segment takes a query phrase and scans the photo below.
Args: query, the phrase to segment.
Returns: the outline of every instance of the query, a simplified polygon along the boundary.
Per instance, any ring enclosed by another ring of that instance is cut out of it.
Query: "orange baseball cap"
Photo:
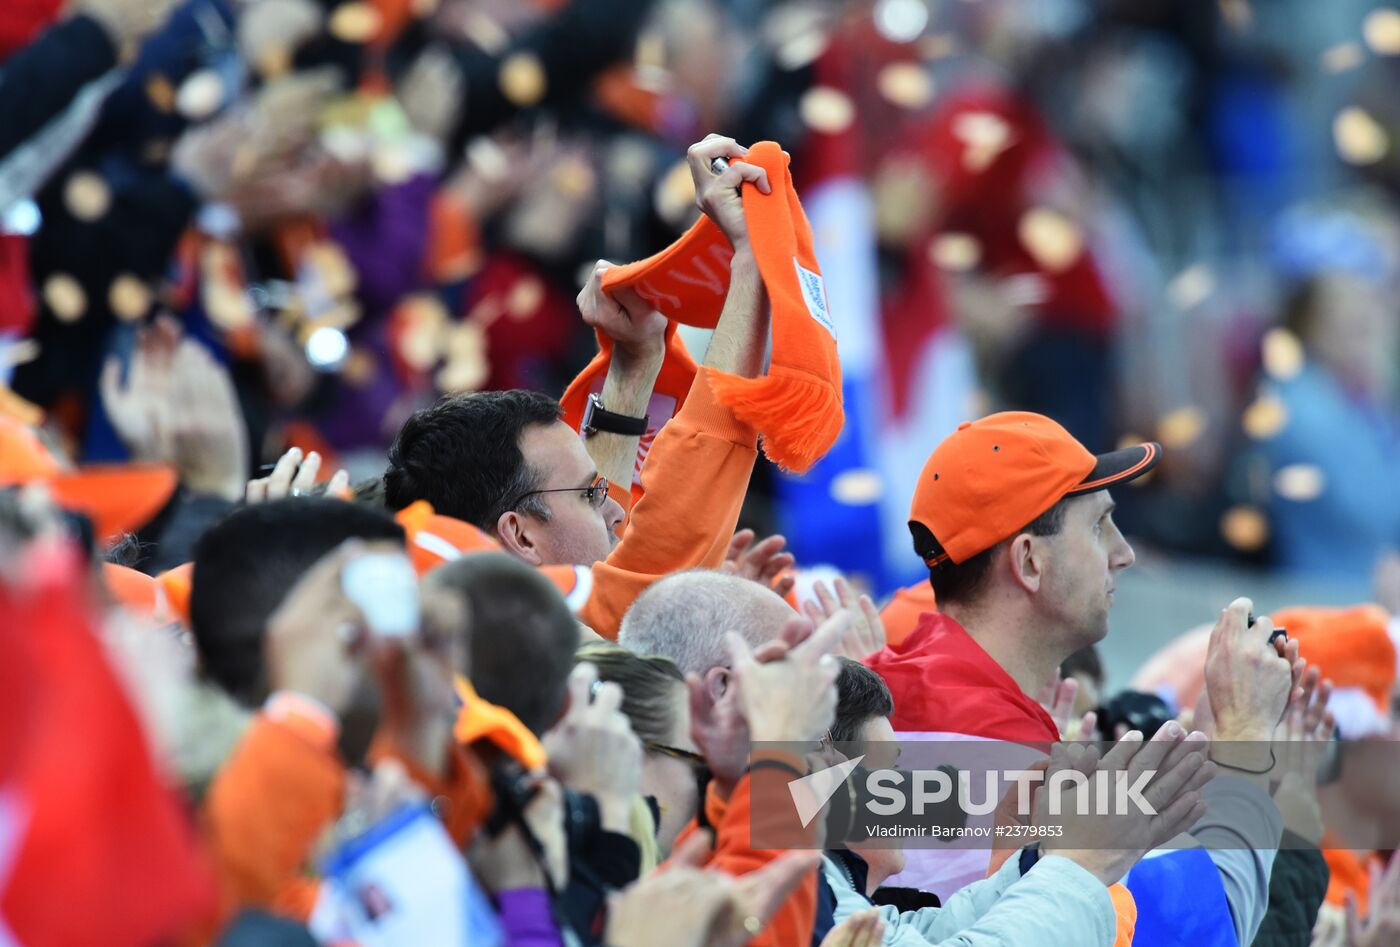
[[[92,520],[95,534],[100,542],[114,541],[124,532],[135,531],[153,519],[169,501],[179,482],[174,468],[158,464],[91,465],[69,470],[47,449],[31,428],[14,418],[0,416],[0,487],[37,482],[44,483],[57,505],[83,514]]]
[[[921,472],[911,508],[909,525],[917,552],[931,568],[947,562],[959,564],[1010,537],[1065,498],[1095,492],[1139,477],[1154,467],[1161,454],[1160,445],[1151,442],[1095,456],[1054,420],[1031,412],[1002,412],[962,425],[936,448]]]

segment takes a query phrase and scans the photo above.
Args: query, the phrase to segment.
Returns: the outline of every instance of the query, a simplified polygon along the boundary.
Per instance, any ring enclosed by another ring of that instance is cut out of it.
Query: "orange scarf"
[[[786,470],[803,473],[825,454],[839,434],[844,420],[839,360],[834,329],[808,223],[793,186],[788,157],[775,142],[761,142],[753,146],[744,160],[765,168],[773,191],[766,196],[751,185],[743,186],[742,197],[752,245],[772,309],[772,359],[767,375],[755,380],[716,372],[711,380],[718,400],[763,435],[763,450],[770,459]],[[674,322],[714,329],[727,296],[732,248],[716,224],[704,215],[677,242],[645,260],[609,269],[602,282],[606,292],[627,285]],[[694,364],[675,335],[673,324],[656,393],[674,399],[678,410],[694,376]],[[578,427],[589,391],[599,391],[610,359],[611,343],[602,339],[600,353],[576,379],[562,398],[566,421]]]

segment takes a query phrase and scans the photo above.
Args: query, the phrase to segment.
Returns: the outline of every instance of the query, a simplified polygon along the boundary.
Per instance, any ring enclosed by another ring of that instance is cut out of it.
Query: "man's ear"
[[[712,701],[718,702],[723,696],[727,690],[728,676],[728,669],[721,667],[713,667],[706,671],[702,679],[705,691]]]
[[[515,511],[506,511],[497,519],[495,535],[506,551],[532,565],[538,566],[543,564],[543,557],[533,539],[529,521]]]
[[[1009,545],[1006,563],[1014,581],[1024,590],[1029,593],[1039,592],[1044,575],[1045,551],[1042,544],[1036,543],[1034,536],[1028,533],[1021,533],[1012,539]]]

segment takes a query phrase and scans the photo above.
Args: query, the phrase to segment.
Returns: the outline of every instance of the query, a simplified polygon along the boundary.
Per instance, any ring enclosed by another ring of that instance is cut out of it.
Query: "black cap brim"
[[[1080,485],[1068,492],[1066,496],[1074,496],[1104,490],[1116,484],[1126,483],[1144,475],[1155,467],[1162,453],[1161,446],[1154,441],[1096,456],[1095,467]]]

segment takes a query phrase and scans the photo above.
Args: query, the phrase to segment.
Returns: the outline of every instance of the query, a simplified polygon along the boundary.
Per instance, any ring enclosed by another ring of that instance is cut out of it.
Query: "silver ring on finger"
[[[729,163],[727,159],[721,155],[712,159],[709,165],[710,170],[714,175],[718,176],[724,173],[729,168]]]
[[[300,488],[293,487],[289,489],[289,497],[299,497],[309,495],[308,492]]]

